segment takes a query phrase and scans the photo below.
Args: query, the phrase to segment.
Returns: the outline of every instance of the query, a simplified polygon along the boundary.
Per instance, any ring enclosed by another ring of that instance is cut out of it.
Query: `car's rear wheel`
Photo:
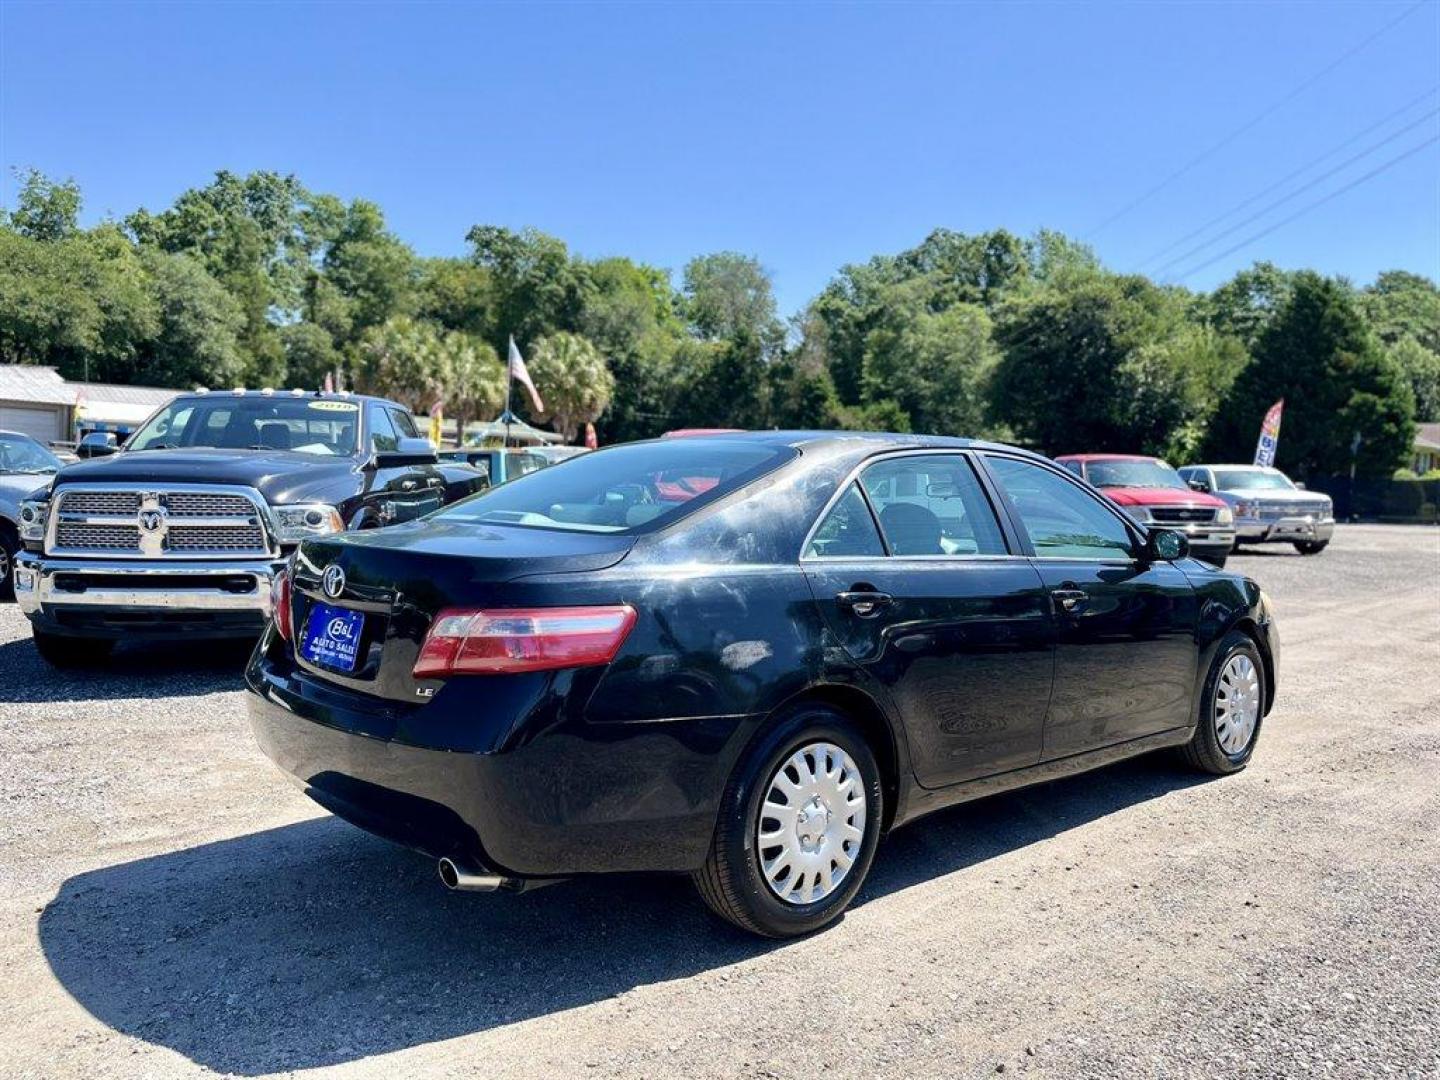
[[[1312,555],[1317,554],[1324,550],[1328,545],[1328,541],[1297,541],[1293,545],[1301,555]]]
[[[882,782],[876,759],[864,738],[842,715],[826,706],[803,708],[769,731],[736,769],[725,790],[709,857],[693,878],[702,897],[717,914],[749,932],[778,939],[813,932],[838,918],[862,884],[872,861],[883,818]]]
[[[1265,701],[1265,674],[1263,662],[1254,640],[1241,631],[1232,631],[1221,643],[1204,686],[1195,733],[1184,749],[1185,758],[1194,768],[1216,775],[1238,772],[1248,764],[1259,736]]]
[[[52,634],[36,630],[33,634],[34,642],[41,657],[52,666],[60,668],[78,668],[98,665],[109,657],[117,643],[113,640],[72,637]]]

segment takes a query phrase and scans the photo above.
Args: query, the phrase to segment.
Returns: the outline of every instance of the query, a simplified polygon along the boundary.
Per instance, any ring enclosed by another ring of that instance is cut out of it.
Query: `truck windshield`
[[[1215,470],[1217,488],[1224,491],[1251,489],[1274,490],[1293,490],[1293,484],[1283,474],[1259,469]]]
[[[276,450],[325,456],[348,456],[355,453],[359,408],[355,402],[326,398],[213,395],[177,399],[155,414],[127,443],[126,450],[201,448]]]
[[[1189,487],[1175,469],[1161,461],[1112,460],[1087,462],[1087,479],[1097,487],[1175,488],[1185,489]]]
[[[720,497],[769,472],[797,455],[792,448],[737,440],[697,439],[647,442],[623,445],[575,457],[557,468],[544,468],[437,512],[430,519],[450,523],[502,524],[558,530],[612,533],[664,525],[695,508]]]

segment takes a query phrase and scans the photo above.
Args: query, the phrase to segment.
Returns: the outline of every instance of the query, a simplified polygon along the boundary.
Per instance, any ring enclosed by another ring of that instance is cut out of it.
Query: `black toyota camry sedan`
[[[458,889],[520,889],[557,877],[620,871],[688,872],[713,910],[745,929],[777,938],[812,931],[834,920],[858,892],[884,833],[942,806],[1174,746],[1197,768],[1218,775],[1245,768],[1275,694],[1278,638],[1267,600],[1253,582],[1189,559],[1178,533],[1142,529],[1076,476],[1041,457],[999,445],[936,437],[764,432],[622,444],[545,469],[406,525],[305,541],[276,585],[275,614],[247,669],[250,715],[261,747],[323,806],[355,824],[435,857],[444,883]]]

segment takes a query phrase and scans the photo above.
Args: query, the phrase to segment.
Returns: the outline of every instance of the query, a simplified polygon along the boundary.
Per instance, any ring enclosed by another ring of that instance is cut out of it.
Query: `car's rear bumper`
[[[364,701],[284,662],[268,659],[266,638],[246,672],[249,720],[261,749],[323,807],[372,833],[435,857],[448,856],[505,877],[546,878],[610,871],[688,871],[704,863],[742,718],[721,717],[638,724],[597,724],[578,719],[528,717],[517,720],[493,715],[515,696],[488,692],[483,675],[454,680],[425,705],[405,706],[379,699]],[[535,693],[523,696],[552,708],[568,682],[568,672],[533,677]]]
[[[1288,543],[1298,541],[1327,542],[1332,538],[1336,521],[1332,518],[1319,519],[1297,516],[1268,521],[1252,519],[1240,519],[1237,523],[1237,538],[1244,543],[1262,543],[1273,542]]]
[[[270,615],[271,579],[285,565],[282,561],[246,560],[187,561],[56,558],[22,552],[15,561],[14,588],[17,605],[39,630],[61,635],[120,639],[132,637],[172,638],[257,636]]]

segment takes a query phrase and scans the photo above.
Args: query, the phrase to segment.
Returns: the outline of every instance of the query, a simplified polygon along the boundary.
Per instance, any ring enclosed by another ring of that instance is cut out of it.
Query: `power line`
[[[1171,251],[1201,235],[1214,226],[1318,165],[1406,112],[1425,99],[1432,96],[1440,89],[1438,85],[1428,89],[1399,108],[1303,165],[1293,170],[1271,184],[1204,223],[1178,239],[1153,253],[1136,265],[1135,270],[1140,271]]]
[[[1169,186],[1175,181],[1248,132],[1307,90],[1370,44],[1426,5],[1427,0],[1417,0],[1417,2],[1306,80],[1226,136],[1206,149],[1101,222],[1081,238],[1088,240]]]
[[[1434,135],[1343,186],[1308,204],[1289,216],[1247,237],[1235,245],[1175,277],[1175,281],[1181,281],[1237,252],[1325,204],[1370,180],[1431,145],[1440,142],[1440,135]]]
[[[1294,190],[1267,204],[1260,209],[1171,260],[1157,270],[1157,275],[1162,276],[1174,266],[1180,265],[1224,238],[1231,235],[1335,175],[1425,123],[1440,114],[1440,108],[1436,108],[1314,178]]]

